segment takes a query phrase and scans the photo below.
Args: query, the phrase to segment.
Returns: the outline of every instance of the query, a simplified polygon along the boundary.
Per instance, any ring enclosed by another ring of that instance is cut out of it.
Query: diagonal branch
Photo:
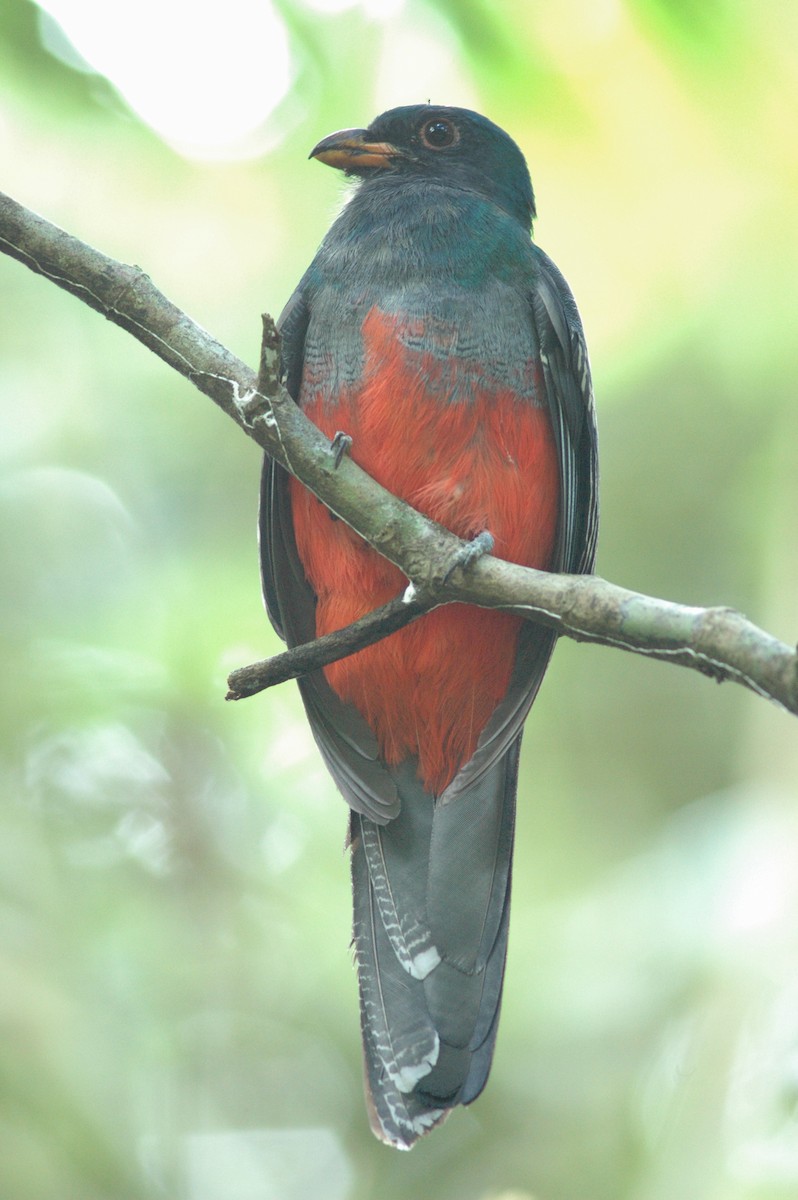
[[[339,635],[288,652],[273,661],[271,682],[305,673],[366,645],[438,604],[455,601],[505,609],[546,624],[575,640],[596,642],[687,666],[720,680],[732,679],[798,715],[798,654],[731,610],[690,608],[628,591],[597,578],[548,575],[485,556],[466,569],[451,569],[465,545],[459,539],[392,496],[348,458],[341,460],[288,396],[278,376],[278,342],[272,319],[265,317],[259,392],[255,374],[164,296],[140,268],[116,262],[0,193],[0,250],[67,291],[130,333],[208,396],[254,440],[312,490],[329,507],[414,582],[406,595]],[[246,694],[272,683],[251,684]]]
[[[264,315],[264,334],[260,377],[271,382],[268,396],[257,391],[257,375],[163,295],[140,268],[115,261],[0,193],[0,250],[67,291],[131,334],[209,397],[257,443],[309,487],[334,512],[414,580],[436,575],[432,563],[455,560],[462,542],[390,494],[347,457],[340,462],[321,433],[296,406],[278,378],[276,336],[271,318]]]
[[[417,596],[398,597],[342,629],[330,633],[265,660],[233,671],[228,678],[227,700],[239,700],[291,679],[301,677],[373,644],[410,623],[434,607],[434,603],[425,603]]]

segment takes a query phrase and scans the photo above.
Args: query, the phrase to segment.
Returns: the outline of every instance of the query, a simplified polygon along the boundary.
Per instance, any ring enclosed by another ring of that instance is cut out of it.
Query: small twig
[[[343,629],[329,633],[309,643],[305,643],[271,658],[233,671],[228,678],[227,700],[240,700],[288,680],[301,677],[379,641],[409,624],[435,606],[415,595],[409,599],[398,597]]]

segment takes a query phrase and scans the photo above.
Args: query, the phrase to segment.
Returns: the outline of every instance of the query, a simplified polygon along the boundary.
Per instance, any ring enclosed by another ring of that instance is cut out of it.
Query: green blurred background
[[[502,1028],[486,1094],[406,1156],[373,1141],[363,1109],[355,975],[351,967],[344,807],[320,765],[292,685],[235,706],[223,702],[226,671],[278,648],[260,603],[255,537],[258,452],[215,408],[124,334],[20,265],[0,256],[0,603],[3,638],[0,850],[0,1196],[5,1200],[356,1200],[432,1196],[439,1200],[790,1200],[798,1194],[798,844],[796,723],[740,689],[608,650],[562,643],[529,725],[522,768],[514,906]],[[311,146],[335,127],[364,124],[385,107],[428,99],[477,107],[512,132],[527,154],[538,197],[537,237],[573,284],[591,345],[602,439],[603,521],[598,571],[617,583],[688,603],[733,605],[787,641],[795,640],[798,581],[798,7],[789,0],[537,0],[234,0],[218,5],[0,0],[0,187],[112,256],[142,265],[168,295],[248,362],[257,360],[260,311],[279,312],[341,201],[342,179],[306,159]]]

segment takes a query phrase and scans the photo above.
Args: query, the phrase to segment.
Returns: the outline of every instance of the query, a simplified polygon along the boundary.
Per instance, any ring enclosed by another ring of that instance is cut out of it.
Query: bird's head
[[[315,146],[310,157],[364,180],[390,175],[404,179],[422,178],[469,189],[485,196],[501,206],[528,229],[535,214],[533,190],[525,160],[518,146],[502,129],[478,113],[461,108],[432,105],[413,105],[392,109],[378,116],[367,129],[346,129],[331,134]]]

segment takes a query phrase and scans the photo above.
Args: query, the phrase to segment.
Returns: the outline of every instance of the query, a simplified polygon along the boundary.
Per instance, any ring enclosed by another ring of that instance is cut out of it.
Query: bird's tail
[[[448,803],[436,802],[424,791],[409,763],[396,772],[402,804],[400,815],[384,826],[353,812],[351,834],[355,950],[358,972],[367,1098],[373,1131],[383,1141],[405,1149],[443,1120],[454,1105],[471,1103],[484,1088],[490,1068],[498,1022],[507,943],[519,736],[502,757]]]

